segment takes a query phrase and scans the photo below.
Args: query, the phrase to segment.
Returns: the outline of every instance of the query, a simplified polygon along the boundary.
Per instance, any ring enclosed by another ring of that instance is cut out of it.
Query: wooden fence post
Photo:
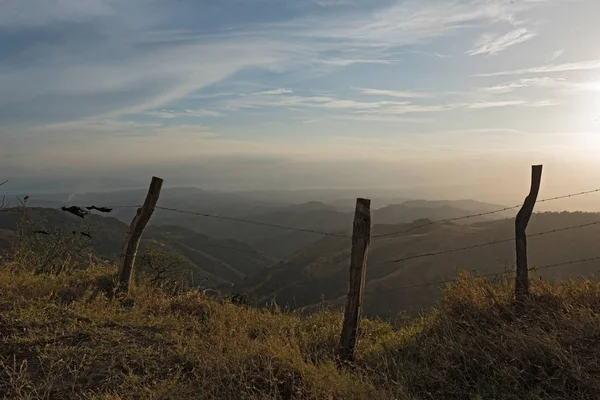
[[[122,291],[128,291],[131,282],[133,278],[133,269],[136,255],[143,232],[152,215],[158,200],[162,186],[163,180],[157,177],[153,177],[145,200],[143,206],[137,209],[136,214],[131,222],[129,231],[125,239],[121,256],[118,277],[117,290]]]
[[[366,276],[367,258],[370,239],[371,222],[370,207],[370,199],[357,198],[353,227],[351,255],[351,262],[349,274],[349,287],[339,348],[339,362],[344,363],[354,361],[355,351],[356,344]]]
[[[534,208],[540,188],[542,172],[542,165],[533,165],[532,172],[530,193],[526,198],[522,207],[518,213],[515,222],[516,254],[516,258],[517,268],[516,275],[515,294],[517,301],[523,300],[529,293],[527,252],[526,229]]]

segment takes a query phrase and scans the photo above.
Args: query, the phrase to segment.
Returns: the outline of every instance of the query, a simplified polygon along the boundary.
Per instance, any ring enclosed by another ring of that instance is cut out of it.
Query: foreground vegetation
[[[127,297],[111,297],[115,266],[107,265],[55,274],[34,274],[13,263],[4,263],[0,270],[0,397],[20,399],[413,399],[596,399],[600,390],[600,283],[589,281],[552,285],[537,281],[531,284],[536,297],[517,310],[513,304],[511,282],[490,283],[465,276],[445,290],[445,298],[436,309],[419,319],[392,324],[384,321],[362,320],[356,365],[338,372],[334,357],[342,318],[341,313],[324,310],[310,316],[281,312],[276,308],[254,309],[212,299],[195,290],[169,294],[142,280]]]

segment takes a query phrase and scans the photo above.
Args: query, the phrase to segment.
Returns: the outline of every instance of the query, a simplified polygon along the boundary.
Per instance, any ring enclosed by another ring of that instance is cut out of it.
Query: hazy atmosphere
[[[123,400],[128,399],[205,400],[597,400],[600,394],[600,0],[0,0],[0,399]]]
[[[600,124],[600,49],[598,44],[600,3],[593,0],[425,0],[415,1],[302,0],[291,2],[276,0],[197,2],[82,0],[5,0],[0,3],[0,172],[10,182],[9,191],[35,190],[82,191],[146,186],[151,175],[163,176],[166,186],[196,186],[213,190],[334,188],[407,190],[436,198],[475,198],[498,202],[521,200],[528,186],[529,165],[539,163],[545,166],[543,193],[549,195],[589,188],[599,176]]]

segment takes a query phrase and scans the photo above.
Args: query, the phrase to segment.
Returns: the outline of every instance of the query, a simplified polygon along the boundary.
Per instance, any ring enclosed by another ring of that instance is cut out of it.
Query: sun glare
[[[600,150],[600,132],[589,132],[582,135],[582,139],[583,143],[582,144],[590,151],[596,151]]]

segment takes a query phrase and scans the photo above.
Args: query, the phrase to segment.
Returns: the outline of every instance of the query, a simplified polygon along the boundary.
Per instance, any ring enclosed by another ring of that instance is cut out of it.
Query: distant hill
[[[205,278],[216,284],[230,284],[238,282],[248,274],[253,273],[273,263],[275,260],[259,254],[247,244],[233,240],[214,239],[185,228],[176,226],[155,226],[147,227],[142,240],[141,247],[150,242],[165,250],[177,252],[185,257],[194,276],[199,279]],[[28,208],[25,215],[31,222],[32,230],[46,230],[53,232],[89,231],[92,235],[93,252],[108,260],[115,260],[119,258],[128,225],[114,218],[95,215],[89,215],[82,219],[61,210],[42,208]],[[0,248],[7,248],[15,237],[20,215],[15,212],[2,212],[0,216]],[[241,249],[235,251],[230,248]]]
[[[324,232],[339,232],[349,234],[352,227],[354,198],[344,198],[339,196],[357,194],[356,191],[330,190],[284,191],[259,191],[228,193],[205,191],[200,188],[163,188],[159,202],[159,206],[194,212],[241,218],[246,220]],[[320,239],[323,235],[255,225],[239,222],[183,214],[157,209],[150,222],[151,226],[164,225],[183,227],[216,239],[231,239],[246,243],[256,249],[277,258],[289,256]],[[441,201],[411,200],[405,201],[392,195],[372,200],[373,223],[393,225],[425,218],[441,220],[501,209],[501,205],[478,202],[473,200]],[[146,191],[141,189],[101,193],[93,193],[70,195],[62,205],[100,205],[104,206],[123,205],[134,206],[143,202]],[[128,224],[135,214],[135,207],[114,209],[110,215]],[[488,221],[515,215],[510,213],[500,213],[468,220],[467,223]],[[29,200],[37,204],[53,206],[61,196],[55,195],[48,204],[34,196]],[[302,201],[314,195],[314,200]]]
[[[469,199],[464,199],[462,200],[410,200],[402,203],[404,206],[412,208],[435,208],[450,207],[458,209],[467,210],[474,212],[486,212],[495,211],[506,207],[505,206],[497,204],[481,202]],[[509,215],[515,214],[513,213]]]
[[[514,219],[507,219],[468,225],[459,225],[451,223],[438,224],[396,236],[373,240],[370,247],[365,302],[365,313],[391,317],[401,310],[417,310],[431,306],[441,296],[439,285],[407,289],[401,287],[423,284],[453,278],[459,269],[485,274],[501,272],[514,264],[514,242],[506,243],[436,256],[412,259],[404,262],[375,265],[381,262],[510,238],[514,236]],[[244,290],[253,291],[263,302],[275,297],[279,305],[287,305],[293,308],[316,305],[324,299],[339,305],[343,304],[347,290],[350,240],[332,237],[322,239],[271,267],[246,278],[242,285]],[[551,264],[599,256],[600,224],[583,228],[530,238],[528,242],[530,266]],[[528,229],[529,234],[599,221],[600,213],[535,213]],[[565,267],[545,270],[540,272],[545,278],[568,278],[600,272],[600,262],[589,262]],[[402,224],[394,226],[375,226],[373,235],[408,229],[411,224]]]
[[[390,205],[374,211],[372,217],[373,224],[395,224],[405,222],[410,222],[419,219],[429,219],[434,221],[464,217],[469,215],[497,210],[504,207],[498,206],[495,208],[491,207],[485,211],[481,211],[481,208],[472,209],[455,207],[449,202],[442,202],[435,204],[420,202],[408,202],[398,205]],[[507,216],[507,213],[502,214],[497,214],[471,218],[456,223],[462,224],[489,221]]]

